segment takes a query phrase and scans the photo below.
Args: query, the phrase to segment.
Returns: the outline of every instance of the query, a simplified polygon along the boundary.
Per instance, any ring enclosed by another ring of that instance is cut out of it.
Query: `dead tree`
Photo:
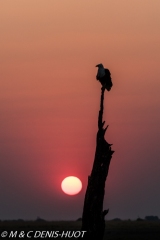
[[[103,111],[104,105],[103,107],[104,97],[105,87],[102,87],[101,94],[100,105],[100,109],[98,119],[98,129],[96,143],[96,149],[94,161],[92,170],[91,174],[88,178],[88,184],[85,196],[84,203],[82,219],[82,230],[87,231],[84,237],[88,240],[90,239],[95,240],[102,240],[104,235],[105,227],[105,216],[109,210],[103,210],[103,203],[105,192],[105,184],[109,169],[110,162],[114,151],[112,151],[111,146],[113,144],[109,144],[105,139],[104,136],[108,126],[104,128],[105,121],[103,121]]]

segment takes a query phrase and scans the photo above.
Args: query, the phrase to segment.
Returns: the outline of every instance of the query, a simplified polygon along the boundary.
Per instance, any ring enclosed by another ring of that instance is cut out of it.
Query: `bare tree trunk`
[[[96,143],[96,148],[95,157],[91,174],[88,178],[88,184],[85,196],[83,211],[82,222],[82,230],[88,231],[85,235],[85,239],[90,240],[88,239],[97,240],[102,240],[104,235],[105,227],[105,219],[104,221],[105,216],[108,212],[108,210],[103,210],[103,203],[105,191],[105,182],[108,174],[110,162],[114,151],[111,150],[111,144],[107,143],[107,142],[104,138],[105,133],[108,127],[103,128],[106,121],[102,122],[103,114],[103,109],[104,95],[105,89],[103,86],[102,89],[100,103],[100,109],[98,119],[98,129]]]

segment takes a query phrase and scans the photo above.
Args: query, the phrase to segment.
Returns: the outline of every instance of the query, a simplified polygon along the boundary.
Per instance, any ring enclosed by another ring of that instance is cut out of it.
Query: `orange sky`
[[[80,1],[72,0],[65,1],[53,0],[28,0],[24,1],[16,0],[0,1],[0,29],[1,33],[0,44],[0,102],[0,123],[0,174],[1,178],[0,185],[1,195],[0,210],[2,218],[34,218],[38,216],[48,219],[75,219],[81,216],[86,185],[87,177],[90,173],[94,156],[100,93],[100,84],[95,80],[96,70],[95,65],[101,62],[111,71],[113,83],[112,92],[105,92],[105,111],[104,118],[109,126],[106,137],[109,143],[113,143],[114,153],[108,177],[104,207],[111,208],[108,217],[135,218],[139,216],[143,217],[148,214],[160,216],[160,195],[158,190],[160,178],[159,149],[160,132],[159,127],[160,117],[159,108],[160,102],[159,91],[160,83],[159,79],[160,73],[159,63],[160,59],[160,0],[120,0],[91,0]],[[75,197],[64,196],[60,188],[61,181],[68,175],[76,175],[83,181],[83,191]]]

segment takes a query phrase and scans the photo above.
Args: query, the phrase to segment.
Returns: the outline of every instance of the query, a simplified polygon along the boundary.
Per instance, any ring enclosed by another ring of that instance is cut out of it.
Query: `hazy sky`
[[[95,65],[102,62],[106,68],[110,69],[114,86],[110,92],[105,92],[105,107],[104,118],[109,127],[106,133],[106,140],[113,145],[114,152],[107,181],[104,208],[110,209],[107,219],[118,217],[124,219],[142,217],[149,215],[160,215],[160,193],[159,189],[160,177],[160,113],[159,109],[160,99],[160,4],[160,0],[75,0],[6,0],[0,2],[0,118],[0,219],[34,219],[38,216],[47,219],[76,219],[82,215],[83,202],[87,183],[87,178],[91,171],[95,150],[100,93],[100,83],[95,80],[96,70]],[[63,178],[70,175],[78,176],[84,185],[80,194],[71,197],[64,194],[61,190],[60,185]]]

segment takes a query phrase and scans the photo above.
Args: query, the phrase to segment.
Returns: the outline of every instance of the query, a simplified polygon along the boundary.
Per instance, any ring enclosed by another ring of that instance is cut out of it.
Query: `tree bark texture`
[[[82,230],[88,231],[85,235],[85,239],[90,240],[88,239],[97,240],[102,240],[104,235],[105,227],[105,216],[108,212],[108,210],[103,210],[103,203],[105,192],[105,184],[109,169],[110,162],[114,151],[112,151],[111,146],[113,144],[110,144],[105,140],[104,136],[108,126],[104,128],[105,121],[103,121],[103,107],[105,87],[102,87],[101,92],[100,107],[98,119],[98,129],[96,143],[96,149],[94,161],[92,170],[91,174],[88,178],[88,184],[85,196],[84,203],[82,219]]]

